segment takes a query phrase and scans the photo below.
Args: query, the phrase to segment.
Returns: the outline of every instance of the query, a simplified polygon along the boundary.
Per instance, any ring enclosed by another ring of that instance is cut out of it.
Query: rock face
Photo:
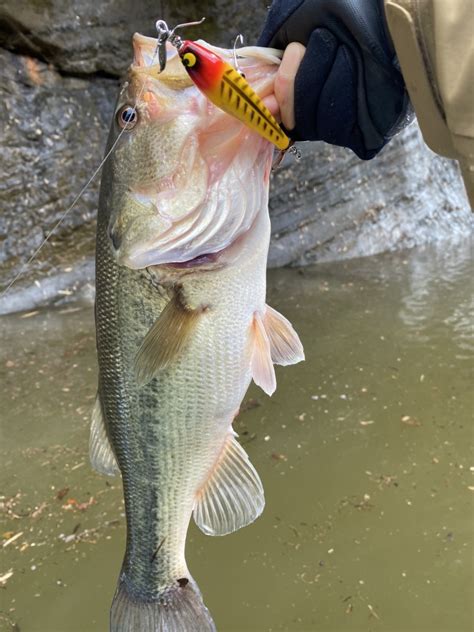
[[[33,58],[16,55],[0,49],[0,62],[2,69],[2,80],[0,84],[0,97],[4,106],[1,111],[2,159],[0,168],[2,185],[1,196],[0,237],[1,241],[0,264],[4,265],[15,258],[20,258],[40,245],[47,231],[51,229],[74,199],[99,163],[102,155],[104,142],[115,98],[116,82],[99,78],[87,79],[61,76],[56,70]],[[98,186],[96,181],[64,221],[60,229],[62,233],[92,221],[95,216]]]
[[[205,0],[199,3],[183,0],[178,3],[159,0],[102,0],[98,1],[88,0],[18,0],[14,3],[3,0],[0,4],[0,46],[37,58],[53,65],[63,73],[88,74],[101,73],[114,76],[120,75],[130,63],[130,44],[133,33],[138,31],[146,35],[155,36],[154,23],[159,18],[166,19],[170,25],[197,20],[205,15],[206,21],[195,30],[194,38],[208,39],[218,45],[230,47],[239,32],[245,33],[247,42],[255,41],[266,15],[266,1],[252,2],[252,15],[242,9],[245,4],[236,0]],[[188,37],[193,37],[193,32],[190,28]]]
[[[206,0],[198,6],[185,0],[177,6],[165,2],[120,0],[76,0],[66,3],[55,0],[18,0],[14,3],[0,2],[0,96],[2,100],[0,139],[3,150],[0,168],[0,289],[11,281],[54,227],[54,234],[12,289],[0,301],[0,313],[25,308],[59,297],[91,278],[98,182],[97,177],[71,212],[61,218],[101,161],[120,76],[131,60],[131,35],[136,30],[153,36],[155,19],[163,16],[172,25],[206,16],[206,23],[187,34],[230,47],[237,33],[243,32],[248,43],[255,41],[265,16],[267,0],[253,4],[252,15],[243,11],[241,1]],[[273,179],[271,202],[273,234],[269,264],[273,266],[309,263],[343,257],[355,257],[431,241],[472,230],[473,224],[456,164],[433,155],[424,145],[415,125],[400,135],[374,160],[364,164],[349,151],[320,143],[304,144],[299,163],[289,156]]]
[[[461,238],[474,228],[474,217],[469,208],[457,163],[437,156],[425,146],[417,124],[413,124],[393,140],[372,161],[360,161],[351,151],[321,143],[306,143],[302,149],[302,159],[277,172],[270,201],[273,237],[270,250],[269,266],[298,265],[370,255],[393,249],[400,249],[448,238]]]

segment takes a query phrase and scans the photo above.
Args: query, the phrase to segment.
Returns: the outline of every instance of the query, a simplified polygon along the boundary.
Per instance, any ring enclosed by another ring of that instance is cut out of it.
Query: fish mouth
[[[185,68],[181,62],[176,48],[168,42],[166,48],[167,61],[165,70],[162,71],[159,61],[157,51],[157,39],[145,36],[139,33],[134,33],[132,41],[134,55],[133,62],[129,69],[132,75],[146,77],[147,76],[178,88],[183,87],[192,86],[193,83]]]
[[[166,266],[181,269],[202,268],[222,263],[222,254],[242,235],[246,234],[259,211],[266,208],[268,201],[268,186],[272,149],[268,143],[248,130],[238,121],[229,120],[222,115],[211,115],[200,107],[201,101],[196,99],[197,110],[190,107],[188,115],[167,129],[167,135],[180,141],[170,147],[171,156],[153,162],[159,169],[158,173],[144,170],[136,179],[130,178],[117,195],[111,220],[112,233],[118,232],[121,241],[116,240],[114,255],[118,264],[136,270],[159,266]],[[151,141],[148,137],[142,140],[146,149]]]
[[[220,247],[215,250],[205,250],[195,254],[196,250],[191,246],[191,256],[186,257],[181,249],[170,247],[168,253],[161,252],[159,256],[156,255],[156,250],[150,247],[150,251],[154,252],[153,256],[148,256],[149,248],[127,246],[127,232],[119,237],[113,230],[109,230],[110,243],[114,258],[119,265],[135,270],[142,270],[148,268],[182,270],[200,269],[205,270],[212,270],[223,265],[234,248],[244,240],[252,229],[255,219],[246,229],[234,234],[232,238],[220,243]]]
[[[113,255],[118,264],[125,267],[136,270],[142,270],[148,268],[154,268],[163,269],[170,268],[178,270],[183,270],[209,267],[213,268],[216,264],[220,263],[219,259],[224,253],[234,245],[234,241],[216,252],[206,252],[187,258],[178,258],[174,260],[163,257],[158,262],[154,258],[150,260],[146,260],[146,254],[129,252],[123,246],[123,241],[117,238],[112,230],[109,234]]]
[[[187,261],[179,262],[171,262],[163,265],[162,267],[170,267],[178,269],[184,269],[193,268],[216,263],[220,255],[223,251],[213,253],[208,253],[201,255],[199,255]]]
[[[138,202],[135,196],[129,198],[135,206],[140,203],[141,213],[135,213],[127,223],[122,223],[119,230],[121,241],[115,251],[118,263],[134,269],[138,269],[163,265],[179,268],[189,268],[215,264],[221,253],[234,243],[239,236],[247,232],[258,210],[263,205],[259,195],[246,199],[239,187],[232,195],[228,194],[227,187],[221,187],[217,182],[202,200],[189,209],[186,215],[174,221],[165,215],[161,214],[151,200],[143,198]],[[112,227],[111,241],[114,237],[114,231]]]
[[[247,233],[260,209],[265,207],[267,200],[267,189],[258,185],[259,177],[247,178],[239,174],[235,169],[231,169],[220,179],[207,188],[203,199],[198,199],[198,203],[190,204],[184,215],[176,219],[167,214],[160,213],[152,201],[147,201],[147,206],[142,205],[146,198],[141,199],[140,212],[136,212],[138,201],[135,197],[129,197],[132,208],[135,204],[135,212],[130,212],[128,221],[122,223],[121,237],[122,241],[116,254],[118,263],[134,269],[140,269],[162,265],[185,269],[215,265],[223,252],[233,245],[237,239]],[[193,191],[190,198],[196,202]]]

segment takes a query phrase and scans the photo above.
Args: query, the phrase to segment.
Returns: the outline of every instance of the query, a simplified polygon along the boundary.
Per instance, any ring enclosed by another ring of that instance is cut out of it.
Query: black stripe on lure
[[[194,41],[183,40],[174,32],[179,28],[203,23],[204,18],[199,21],[178,25],[171,32],[164,20],[158,20],[156,26],[158,33],[158,45],[160,68],[162,72],[166,65],[166,42],[169,41],[176,49],[187,72],[195,85],[212,103],[225,112],[235,117],[251,129],[283,151],[287,150],[293,142],[284,132],[274,117],[243,76],[232,66],[212,51]]]

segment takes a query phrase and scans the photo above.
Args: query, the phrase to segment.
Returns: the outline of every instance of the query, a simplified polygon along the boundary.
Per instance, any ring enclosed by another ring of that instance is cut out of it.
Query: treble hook
[[[167,57],[166,54],[166,42],[169,36],[169,29],[166,22],[163,20],[158,20],[155,25],[156,30],[158,35],[157,40],[157,44],[155,52],[155,55],[158,51],[158,57],[160,69],[160,72],[163,72],[166,66]]]
[[[155,26],[158,35],[157,40],[157,48],[159,56],[160,72],[165,70],[167,58],[166,53],[166,42],[169,41],[178,50],[182,47],[183,42],[180,36],[176,34],[176,30],[190,26],[199,25],[207,18],[204,17],[200,19],[202,20],[179,24],[170,30],[167,24],[164,20],[157,20]]]
[[[245,79],[245,75],[241,69],[238,63],[238,58],[236,50],[237,45],[238,41],[242,47],[244,40],[243,36],[242,34],[238,34],[235,39],[233,47],[233,52],[234,64],[235,68],[240,75]]]
[[[287,154],[292,154],[298,163],[301,159],[302,155],[300,150],[294,143],[292,140],[287,149],[278,151],[274,160],[272,164],[272,172],[277,171],[280,165]]]

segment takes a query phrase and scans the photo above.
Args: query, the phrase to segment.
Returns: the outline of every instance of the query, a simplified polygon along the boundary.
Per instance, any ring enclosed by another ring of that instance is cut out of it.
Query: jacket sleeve
[[[385,0],[385,8],[388,25],[397,53],[409,93],[426,143],[437,153],[459,160],[470,203],[474,207],[474,15],[472,0],[430,0],[415,3],[410,0]]]
[[[380,151],[390,138],[412,119],[410,103],[384,17],[383,0],[274,0],[258,44],[284,49],[290,42],[296,41],[306,45],[306,51],[295,80],[295,128],[288,133],[295,140],[322,140],[332,144],[349,147],[361,158],[370,159]]]

